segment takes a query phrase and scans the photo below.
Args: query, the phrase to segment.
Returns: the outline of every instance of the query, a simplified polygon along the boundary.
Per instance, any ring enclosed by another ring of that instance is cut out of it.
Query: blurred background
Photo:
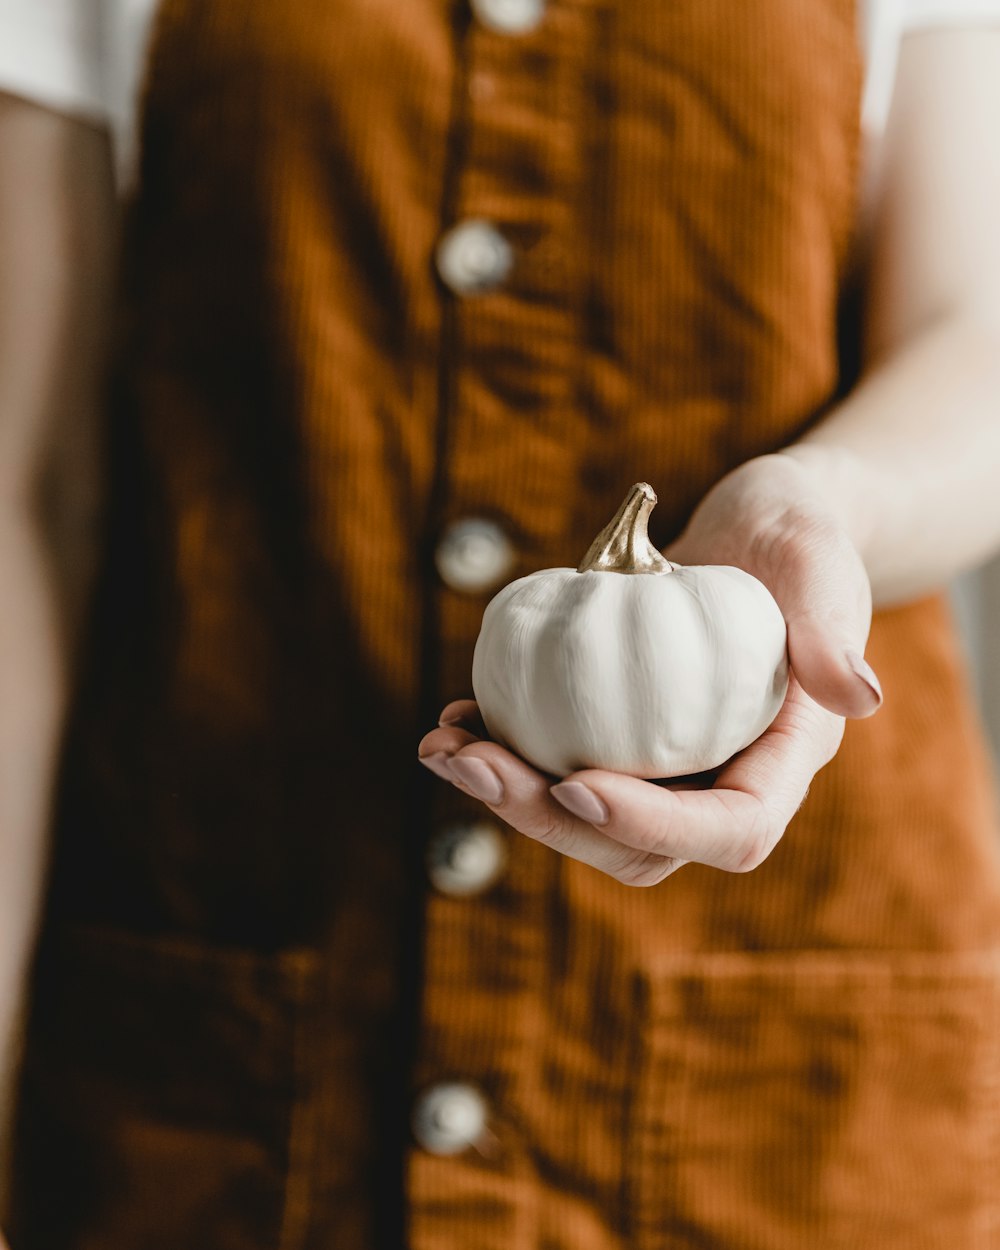
[[[965,639],[982,714],[990,735],[995,760],[1000,772],[1000,625],[1000,558],[978,571],[968,574],[956,582],[953,596]]]

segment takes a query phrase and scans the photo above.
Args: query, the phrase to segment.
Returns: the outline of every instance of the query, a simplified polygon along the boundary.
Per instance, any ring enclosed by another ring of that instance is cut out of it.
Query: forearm
[[[0,619],[0,1200],[25,977],[33,946],[47,854],[47,836],[62,727],[80,631],[95,564],[95,534],[101,491],[98,430],[115,214],[107,138],[101,131],[0,95],[0,574],[4,603]]]
[[[1000,158],[993,133],[1000,100],[1000,30],[972,28],[926,32],[903,40],[891,114],[883,143],[863,262],[865,372],[857,389],[788,454],[798,459],[858,548],[869,573],[876,604],[899,602],[938,588],[956,573],[986,558],[1000,543],[1000,237],[995,225],[1000,205]]]
[[[955,316],[943,319],[869,371],[852,394],[787,453],[803,466],[854,541],[869,572],[875,604],[900,602],[938,588],[958,572],[987,558],[1000,544],[1000,332],[974,318]]]
[[[46,572],[48,564],[37,529],[28,518],[7,516],[0,519],[0,562],[5,590],[4,610],[0,617],[0,772],[0,1127],[8,1125],[16,1066],[22,990],[33,943],[45,866],[46,843],[60,728],[66,699],[67,667],[55,594]],[[0,1151],[8,1134],[0,1130]]]
[[[5,589],[4,610],[0,617],[0,828],[0,1212],[4,1210],[10,1135],[20,1054],[26,982],[40,914],[63,727],[76,665],[76,655],[97,562],[97,511],[65,497],[56,508],[41,501],[30,507],[0,507],[0,578]],[[94,414],[76,414],[91,425]]]

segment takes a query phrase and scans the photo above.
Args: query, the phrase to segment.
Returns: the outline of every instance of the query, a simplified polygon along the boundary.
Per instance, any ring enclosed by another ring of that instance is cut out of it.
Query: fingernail
[[[592,824],[600,826],[606,825],[610,820],[610,810],[602,799],[581,782],[571,781],[559,783],[550,788],[550,793],[563,806],[574,815]]]
[[[439,727],[449,727],[461,724],[464,718],[461,714],[453,714],[446,717],[442,716],[438,723]]]
[[[449,757],[446,752],[440,751],[424,756],[418,756],[419,762],[445,781],[452,783],[454,778],[449,765]]]
[[[858,652],[849,649],[845,654],[845,658],[850,668],[855,674],[869,689],[876,700],[875,707],[879,707],[884,699],[879,681],[874,671],[871,667]]]
[[[504,789],[501,779],[492,767],[484,761],[473,756],[467,757],[453,757],[449,762],[450,771],[476,798],[491,805],[498,805],[504,801]]]

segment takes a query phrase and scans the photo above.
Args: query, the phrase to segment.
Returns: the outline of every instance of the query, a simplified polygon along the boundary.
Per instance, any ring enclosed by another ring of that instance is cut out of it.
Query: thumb
[[[786,619],[790,665],[805,692],[825,708],[841,716],[856,718],[872,715],[883,702],[878,678],[863,656],[871,619],[871,596],[866,571],[853,545],[835,530],[818,525],[790,558],[787,549],[779,566],[764,577]]]
[[[734,564],[760,579],[775,599],[787,624],[789,660],[804,692],[829,711],[845,717],[871,716],[882,701],[877,677],[862,658],[871,620],[871,588],[862,558],[837,515],[819,497],[810,476],[799,463],[779,454],[748,461],[715,484],[695,511],[683,534],[666,552],[668,559],[691,564]]]
[[[788,622],[788,648],[791,667],[806,693],[825,708],[841,716],[859,718],[870,716],[881,706],[883,696],[877,675],[856,647],[832,630],[828,622],[818,621],[813,616],[802,616]]]

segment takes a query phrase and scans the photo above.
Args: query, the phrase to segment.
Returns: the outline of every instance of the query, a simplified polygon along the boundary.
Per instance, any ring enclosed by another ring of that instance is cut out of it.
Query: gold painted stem
[[[606,571],[630,574],[661,574],[671,572],[674,567],[650,542],[647,531],[649,516],[658,499],[651,486],[646,483],[637,483],[632,488],[613,519],[600,533],[589,549],[578,567],[577,572]]]

